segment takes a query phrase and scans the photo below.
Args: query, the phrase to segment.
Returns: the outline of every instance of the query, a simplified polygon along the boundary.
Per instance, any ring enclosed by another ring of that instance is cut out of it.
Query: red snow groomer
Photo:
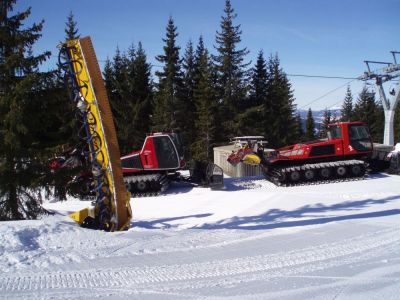
[[[305,182],[311,182],[331,180],[342,180],[346,178],[358,178],[363,177],[366,171],[366,164],[369,160],[373,151],[373,145],[367,124],[360,122],[339,122],[341,123],[330,124],[327,133],[327,138],[308,142],[300,143],[282,148],[266,153],[255,152],[251,153],[252,157],[257,156],[256,160],[258,161],[268,179],[278,185],[293,185]],[[252,161],[251,157],[243,159],[243,162]]]
[[[179,171],[183,170],[186,166],[183,155],[183,145],[179,133],[155,133],[153,134],[148,134],[140,151],[135,151],[128,155],[121,157],[124,180],[128,190],[133,194],[138,196],[147,195],[153,195],[164,191],[168,188],[170,181],[181,181],[190,183],[197,186],[202,186],[214,188],[221,188],[223,185],[223,170],[218,166],[210,162],[200,161],[193,162],[189,169],[190,175],[182,175]]]

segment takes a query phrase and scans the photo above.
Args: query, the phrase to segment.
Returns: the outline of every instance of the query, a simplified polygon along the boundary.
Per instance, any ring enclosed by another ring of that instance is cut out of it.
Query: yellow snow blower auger
[[[85,153],[90,164],[94,183],[94,190],[96,197],[92,207],[76,212],[69,215],[83,227],[108,231],[123,230],[129,228],[132,215],[130,205],[130,195],[126,190],[123,179],[121,167],[120,154],[113,118],[97,59],[90,38],[86,37],[65,42],[60,46],[59,65],[64,73],[64,78],[69,90],[71,99],[76,107],[76,115],[82,125],[79,135],[86,143],[88,149]]]

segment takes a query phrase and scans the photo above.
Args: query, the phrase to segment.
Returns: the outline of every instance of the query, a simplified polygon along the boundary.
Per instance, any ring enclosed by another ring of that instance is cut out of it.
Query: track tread
[[[138,175],[128,176],[123,179],[129,191],[133,197],[141,197],[156,196],[163,192],[167,190],[169,186],[169,180],[166,174],[162,174],[158,173],[159,174],[152,174]],[[142,191],[137,189],[137,184],[140,182],[144,182],[147,189]]]
[[[352,175],[349,170],[344,177],[334,176],[334,169],[343,166],[347,168],[351,166],[358,165],[362,166],[363,170],[365,170],[365,162],[360,160],[343,160],[345,161],[327,162],[311,164],[306,164],[299,166],[294,166],[277,168],[270,172],[268,174],[269,179],[275,184],[279,186],[292,186],[307,185],[324,184],[336,182],[340,182],[360,180],[364,179],[365,175],[364,171],[358,176]],[[306,170],[313,170],[317,173],[316,179],[312,180],[306,180],[303,178],[301,178],[298,182],[294,182],[290,181],[290,173],[296,171],[301,172],[302,176]],[[324,179],[319,176],[319,171],[325,168],[331,169],[331,177]]]

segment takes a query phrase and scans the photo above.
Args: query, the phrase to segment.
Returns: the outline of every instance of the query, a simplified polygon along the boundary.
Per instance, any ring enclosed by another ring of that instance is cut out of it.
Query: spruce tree
[[[234,21],[237,15],[231,5],[230,0],[225,0],[224,14],[221,18],[220,29],[216,35],[216,49],[218,54],[213,57],[217,71],[218,81],[218,98],[221,108],[221,118],[225,132],[225,137],[234,135],[237,131],[235,120],[236,116],[241,110],[245,104],[247,89],[246,81],[247,73],[246,69],[249,63],[244,63],[245,56],[250,52],[245,48],[237,49],[240,42],[242,32],[239,25],[234,25]]]
[[[194,142],[195,136],[196,131],[193,125],[193,121],[195,117],[196,113],[196,107],[194,99],[194,90],[196,83],[196,59],[194,51],[192,42],[189,41],[185,50],[185,52],[182,65],[183,69],[183,78],[182,101],[183,108],[182,110],[186,116],[184,119],[183,138],[184,144],[188,146],[185,148],[185,155],[186,159],[190,159],[191,155],[189,146]]]
[[[304,140],[304,136],[305,134],[303,126],[303,121],[301,117],[300,113],[297,113],[296,118],[296,135],[295,140],[298,142],[300,142]]]
[[[354,121],[359,121],[366,122],[370,128],[370,132],[375,142],[382,142],[383,134],[383,108],[375,102],[375,94],[370,92],[366,86],[364,86],[358,97],[357,101],[354,108]]]
[[[195,80],[196,84],[194,90],[194,97],[196,105],[196,117],[194,122],[197,134],[195,139],[191,146],[193,158],[197,160],[204,160],[208,161],[212,160],[213,154],[213,148],[216,144],[218,138],[219,126],[218,121],[217,100],[214,82],[213,81],[212,68],[207,49],[202,48],[201,52],[197,51],[197,72]]]
[[[67,22],[64,24],[66,25],[65,32],[66,35],[65,38],[66,41],[80,38],[80,36],[78,33],[77,22],[74,21],[74,16],[71,10],[67,18]]]
[[[125,53],[121,53],[120,49],[117,46],[116,52],[113,58],[112,67],[112,84],[113,89],[108,91],[110,104],[112,111],[116,128],[119,145],[121,153],[125,154],[131,150],[129,132],[129,125],[131,121],[133,110],[133,96],[130,89],[130,63],[128,58]]]
[[[292,144],[296,137],[296,124],[295,115],[296,107],[294,103],[293,91],[292,90],[291,85],[286,75],[280,66],[280,61],[277,55],[270,57],[268,64],[268,73],[269,75],[267,93],[267,104],[265,118],[265,135],[271,146],[275,148]]]
[[[166,29],[166,38],[163,40],[165,44],[163,48],[164,54],[156,56],[156,60],[164,65],[162,71],[157,71],[156,75],[159,79],[157,86],[157,91],[155,95],[155,99],[153,119],[153,130],[158,131],[169,130],[176,131],[181,131],[184,124],[184,111],[182,111],[181,99],[182,95],[182,80],[181,61],[179,57],[179,53],[180,47],[176,45],[176,39],[178,35],[177,29],[172,18],[170,16]]]
[[[309,108],[306,121],[306,128],[305,137],[306,141],[310,141],[315,140],[316,136],[315,135],[315,124],[311,108]]]
[[[57,107],[57,98],[54,92],[54,73],[40,73],[37,67],[51,55],[48,51],[38,55],[32,54],[32,47],[40,37],[44,21],[34,23],[29,27],[24,27],[23,23],[29,16],[31,12],[30,7],[25,11],[10,15],[16,0],[2,0],[0,8],[0,130],[0,220],[34,219],[43,211],[41,204],[40,191],[47,173],[46,165],[50,150],[60,140],[55,131],[61,125],[52,114]]]
[[[132,81],[132,88],[131,92],[134,98],[134,114],[130,117],[133,119],[129,123],[130,128],[129,131],[129,143],[130,151],[137,149],[140,149],[143,144],[146,134],[150,132],[151,120],[150,118],[153,110],[153,90],[151,76],[151,66],[147,61],[147,57],[141,42],[139,42],[132,61],[134,71]]]
[[[251,69],[250,92],[245,111],[238,115],[238,135],[261,135],[265,134],[264,129],[268,121],[265,117],[270,115],[270,107],[268,101],[268,75],[266,63],[261,49],[260,51],[255,66]]]
[[[266,103],[267,94],[268,90],[268,73],[265,58],[261,49],[258,54],[256,63],[251,72],[251,79],[250,92],[249,103],[251,107],[261,105]]]
[[[325,138],[327,135],[328,128],[329,126],[327,125],[331,124],[332,120],[332,118],[331,111],[326,108],[324,112],[323,120],[321,126],[319,133],[319,137],[321,138]]]
[[[349,122],[352,121],[353,113],[353,99],[351,91],[350,86],[348,86],[346,92],[345,98],[341,109],[341,121],[345,122]]]

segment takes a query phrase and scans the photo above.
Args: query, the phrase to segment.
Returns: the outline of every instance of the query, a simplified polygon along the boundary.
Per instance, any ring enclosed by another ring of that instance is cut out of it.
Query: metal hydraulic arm
[[[129,227],[131,218],[130,195],[126,190],[123,180],[119,149],[112,114],[98,63],[90,38],[86,37],[80,39],[72,40],[62,44],[59,57],[59,64],[64,73],[64,78],[70,92],[70,97],[76,107],[76,115],[82,125],[78,135],[86,142],[87,147],[85,153],[90,164],[94,182],[96,199],[93,203],[94,206],[71,214],[71,217],[84,227],[109,231],[122,230]]]

